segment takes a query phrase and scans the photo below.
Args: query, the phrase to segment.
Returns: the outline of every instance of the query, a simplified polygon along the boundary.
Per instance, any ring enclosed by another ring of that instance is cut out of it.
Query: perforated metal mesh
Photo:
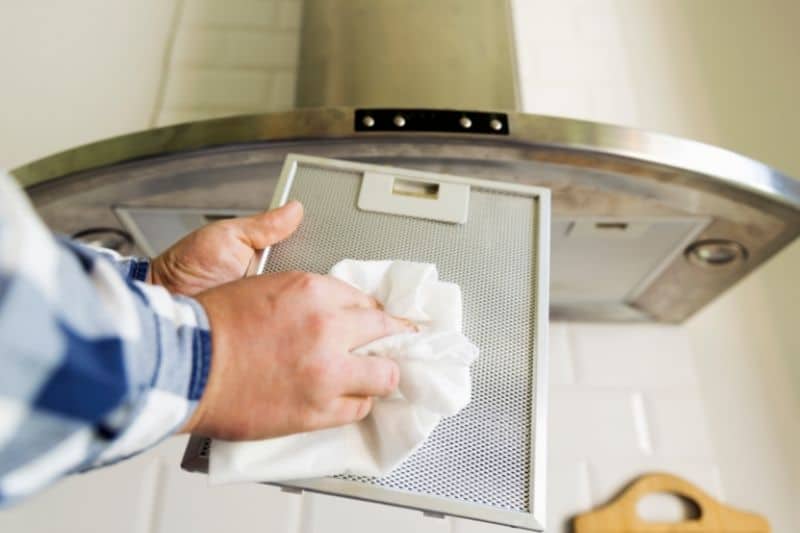
[[[420,494],[432,495],[521,512],[530,512],[532,468],[531,438],[535,429],[532,397],[535,385],[535,268],[535,199],[473,188],[470,197],[469,221],[459,225],[360,211],[356,206],[362,174],[299,165],[289,196],[305,204],[306,217],[296,234],[272,249],[265,271],[301,270],[324,273],[344,257],[365,260],[398,259],[436,263],[441,279],[458,283],[463,292],[465,334],[482,350],[472,369],[472,400],[460,414],[443,420],[423,446],[393,473],[383,478],[339,476],[344,479]]]

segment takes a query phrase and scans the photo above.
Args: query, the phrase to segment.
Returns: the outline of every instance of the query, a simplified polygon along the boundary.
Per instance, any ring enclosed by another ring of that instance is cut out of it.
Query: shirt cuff
[[[159,317],[153,322],[143,321],[143,337],[155,340],[158,345],[153,347],[154,367],[137,376],[137,383],[148,383],[147,387],[136,400],[132,413],[122,421],[123,425],[116,440],[86,465],[91,468],[112,463],[140,452],[151,447],[183,428],[194,414],[206,388],[211,368],[212,348],[208,319],[204,309],[197,301],[190,297],[171,295],[161,287],[135,284]]]
[[[201,399],[206,386],[210,372],[212,351],[211,332],[208,318],[204,309],[195,299],[188,297],[179,297],[193,309],[197,320],[197,327],[192,330],[192,365],[187,398],[193,402],[192,412],[187,415],[187,420],[192,414],[197,403]]]
[[[146,281],[147,276],[150,266],[150,261],[146,259],[136,258],[131,258],[131,263],[129,273],[130,279],[143,282]]]

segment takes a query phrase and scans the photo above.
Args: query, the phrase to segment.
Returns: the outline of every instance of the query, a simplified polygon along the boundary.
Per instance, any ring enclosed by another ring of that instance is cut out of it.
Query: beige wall
[[[800,476],[800,304],[800,242],[796,242],[695,317],[687,324],[709,415],[709,422],[721,465],[739,465],[735,468],[721,468],[721,477],[731,501],[749,502],[756,509],[793,509]],[[800,18],[800,4],[792,0],[768,1],[702,1],[661,2],[659,19],[665,28],[681,28],[669,42],[676,62],[684,66],[689,92],[682,106],[686,115],[696,112],[707,118],[712,129],[687,130],[679,133],[705,140],[761,160],[795,177],[800,177],[800,136],[797,129],[800,118],[797,96],[800,92],[800,41],[795,25]],[[641,65],[647,58],[638,56]]]
[[[800,241],[796,242],[693,319],[688,325],[700,374],[706,379],[705,399],[716,416],[709,420],[720,443],[718,447],[723,463],[740,465],[735,474],[722,471],[723,480],[728,477],[730,498],[741,499],[746,495],[755,505],[769,507],[779,502],[788,509],[796,504],[800,477],[800,292]],[[800,35],[795,24],[800,20],[800,3],[792,0],[752,1],[729,1],[665,3],[665,16],[688,29],[685,58],[702,84],[707,109],[715,128],[714,142],[764,161],[800,179],[800,105]],[[745,412],[734,411],[728,398],[736,394]],[[759,454],[769,454],[776,459],[769,463],[751,460]],[[742,437],[742,422],[747,421],[746,436]]]
[[[543,0],[514,1],[524,110],[624,124],[708,142],[732,149],[800,177],[800,106],[800,36],[794,27],[800,18],[800,3],[793,0],[566,0],[556,3]],[[648,391],[644,383],[625,383],[644,398],[644,418],[652,428],[666,417],[677,422],[670,435],[656,431],[656,438],[673,438],[682,443],[684,458],[671,463],[663,458],[645,462],[684,475],[730,503],[766,514],[776,531],[794,531],[800,515],[795,502],[800,481],[800,273],[800,240],[702,311],[681,328],[689,344],[649,348],[633,344],[647,326],[602,326],[592,332],[579,331],[609,373],[626,377],[636,361],[656,359],[655,352],[681,366],[689,350],[698,382],[685,384],[684,393],[675,392],[660,409],[648,409]],[[613,460],[585,455],[574,469],[557,462],[561,451],[570,445],[551,431],[550,512],[559,527],[567,511],[576,512],[601,503],[643,468],[609,467]],[[620,393],[622,377],[588,391],[585,410],[604,403],[607,396]],[[708,448],[696,421],[700,411],[712,446]],[[612,350],[604,348],[600,336],[615,338],[618,343]],[[614,429],[625,427],[620,405],[616,412]],[[667,371],[658,387],[669,386]],[[622,436],[614,444],[622,449],[625,440]]]
[[[763,161],[796,178],[800,178],[800,101],[800,39],[795,23],[800,20],[800,3],[792,0],[768,1],[727,0],[715,2],[664,3],[664,19],[685,28],[686,34],[680,49],[681,63],[690,66],[692,79],[702,84],[694,92],[703,96],[703,106],[715,125],[707,140]],[[795,385],[792,394],[800,406],[800,335],[796,331],[800,310],[800,244],[799,240],[776,257],[765,267],[732,291],[729,297],[714,304],[692,324],[697,336],[701,335],[700,331],[713,329],[714,314],[735,307],[764,319],[773,348],[793,377]]]
[[[798,134],[800,81],[800,35],[796,29],[800,17],[800,3],[795,0],[738,0],[694,1],[685,0],[681,2],[662,2],[666,19],[675,21],[686,28],[687,34],[683,59],[695,72],[694,78],[701,81],[707,96],[704,102],[714,122],[717,143],[762,160],[800,179],[800,138]]]
[[[301,7],[301,0],[119,0],[112,2],[100,0],[43,3],[0,1],[0,20],[7,21],[0,36],[0,106],[0,167],[9,169],[47,155],[99,139],[166,124],[224,116],[286,109],[293,106]]]
[[[74,0],[67,2],[28,2],[4,0],[0,4],[0,18],[3,22],[0,40],[0,168],[10,168],[73,146],[123,133],[150,127],[161,84],[164,55],[177,0],[138,0],[134,1]]]

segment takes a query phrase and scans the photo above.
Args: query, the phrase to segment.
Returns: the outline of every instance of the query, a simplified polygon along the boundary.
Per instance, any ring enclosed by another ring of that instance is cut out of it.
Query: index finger
[[[381,397],[390,395],[397,387],[399,380],[399,369],[396,362],[388,358],[373,356],[360,356],[348,354],[340,361],[341,385],[346,395],[361,396],[376,396]]]
[[[394,317],[380,309],[364,309],[351,309],[342,311],[337,317],[342,329],[340,330],[347,349],[352,350],[375,340],[385,337],[402,333],[409,333],[417,331],[416,325],[406,320]]]
[[[324,286],[320,291],[324,291],[325,298],[330,302],[336,303],[339,307],[348,308],[377,309],[381,308],[381,304],[373,297],[345,282],[336,278],[329,276],[320,276],[325,279]]]

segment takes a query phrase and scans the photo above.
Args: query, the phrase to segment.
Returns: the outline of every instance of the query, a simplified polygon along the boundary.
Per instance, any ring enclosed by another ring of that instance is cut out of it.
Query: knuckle
[[[227,239],[237,237],[239,233],[239,227],[237,223],[233,220],[221,220],[213,223],[216,227],[217,231],[219,231],[222,238]]]
[[[305,272],[300,272],[298,278],[298,284],[301,291],[312,297],[319,294],[323,289],[325,278],[322,276],[317,274]]]
[[[306,321],[307,333],[314,339],[326,338],[332,332],[334,321],[333,315],[327,312],[321,311],[313,311],[308,314]]]
[[[306,330],[310,336],[314,337],[318,336],[323,330],[326,326],[325,325],[326,318],[323,313],[317,312],[312,312],[307,315],[306,320]]]

